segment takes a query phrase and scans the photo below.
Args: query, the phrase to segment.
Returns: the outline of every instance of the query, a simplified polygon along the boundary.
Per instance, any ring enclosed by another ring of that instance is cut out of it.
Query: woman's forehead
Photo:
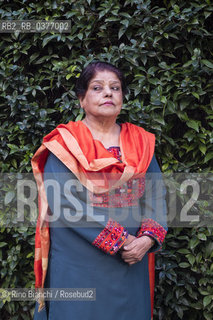
[[[119,82],[120,84],[120,81],[116,74],[114,72],[106,70],[100,70],[99,72],[98,70],[90,81],[90,83],[95,81],[99,82],[104,81],[108,80],[106,81]]]

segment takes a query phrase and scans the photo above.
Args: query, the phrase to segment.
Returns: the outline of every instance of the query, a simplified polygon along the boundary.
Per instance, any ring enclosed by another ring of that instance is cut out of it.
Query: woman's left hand
[[[142,260],[142,259],[148,250],[153,246],[154,242],[154,240],[147,236],[143,236],[139,238],[135,238],[129,245],[124,246],[122,252],[121,250],[121,255],[124,261],[130,265],[134,264]]]

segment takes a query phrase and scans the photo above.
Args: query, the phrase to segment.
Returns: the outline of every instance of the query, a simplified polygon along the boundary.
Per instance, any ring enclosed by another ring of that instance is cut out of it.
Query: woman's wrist
[[[148,241],[149,241],[150,248],[154,246],[155,242],[155,239],[150,236],[146,235],[145,235],[143,236],[142,237],[142,238],[146,238],[147,240]]]

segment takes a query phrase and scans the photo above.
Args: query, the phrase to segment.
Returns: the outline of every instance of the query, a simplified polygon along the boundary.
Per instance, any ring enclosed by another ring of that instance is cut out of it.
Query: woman
[[[60,125],[43,139],[43,143],[32,159],[32,165],[39,191],[39,216],[36,233],[35,266],[36,288],[96,288],[96,301],[46,301],[36,305],[34,319],[67,319],[108,320],[115,319],[126,320],[131,317],[135,320],[151,320],[150,288],[148,262],[148,253],[159,250],[166,235],[165,220],[166,211],[164,198],[165,194],[158,165],[154,155],[155,135],[129,123],[120,124],[115,121],[120,113],[126,88],[122,73],[113,65],[99,61],[90,64],[84,69],[76,84],[76,93],[86,116],[82,121],[70,122],[66,125]],[[149,177],[152,171],[158,173],[153,177]]]

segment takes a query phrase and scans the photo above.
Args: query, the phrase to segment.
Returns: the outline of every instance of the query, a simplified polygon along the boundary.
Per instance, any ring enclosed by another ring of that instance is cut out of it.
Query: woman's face
[[[85,110],[86,116],[99,117],[97,118],[103,117],[107,117],[116,118],[120,112],[122,107],[123,99],[122,88],[121,83],[116,74],[110,71],[105,70],[103,71],[98,71],[95,75],[90,81],[84,99],[80,98],[81,107]]]

